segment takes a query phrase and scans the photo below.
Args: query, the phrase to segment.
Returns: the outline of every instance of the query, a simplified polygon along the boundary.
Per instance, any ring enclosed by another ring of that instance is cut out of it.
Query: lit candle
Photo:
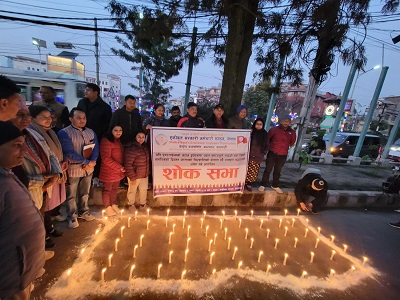
[[[343,251],[346,252],[348,247],[346,244],[343,244]]]
[[[187,212],[188,211],[184,210],[184,217],[186,217]]]
[[[286,218],[288,211],[286,208],[284,211],[284,215]]]
[[[315,248],[319,247],[318,246],[319,240],[319,238],[316,239]]]
[[[248,228],[245,228],[245,239],[249,238],[248,237]]]
[[[238,247],[235,247],[234,250],[232,258],[233,261],[235,259],[235,255],[238,249]]]
[[[122,218],[124,210],[123,208],[121,211],[120,209],[120,217]]]
[[[267,232],[267,238],[269,238],[270,233],[270,229],[268,227]]]
[[[288,256],[287,252],[286,254],[285,252],[284,257],[283,265],[286,265],[287,260]]]
[[[171,244],[171,239],[173,232],[170,232],[169,235],[169,239],[168,243]]]
[[[206,211],[204,209],[203,213],[203,217],[205,220],[206,216]]]
[[[237,216],[237,210],[234,210],[235,218],[236,220]]]
[[[355,271],[356,269],[354,265],[352,265],[351,268],[352,271]]]
[[[243,263],[242,261],[239,261],[238,265],[238,269],[240,269]]]
[[[132,279],[133,275],[133,272],[135,268],[135,265],[133,264],[130,269],[129,278],[129,280]]]
[[[250,249],[252,249],[253,248],[254,238],[251,238]]]
[[[267,219],[269,219],[269,213],[270,215],[269,211],[266,212],[267,216]]]
[[[301,277],[302,278],[306,278],[304,277],[308,274],[307,273],[306,271],[303,271]]]
[[[181,280],[183,280],[186,273],[186,270],[183,270],[181,276]]]
[[[175,229],[176,225],[174,222],[172,229],[173,229],[172,232],[175,233]]]
[[[310,263],[313,263],[315,253],[314,252],[310,252]]]
[[[220,220],[220,229],[224,228],[223,227],[223,219],[222,218],[218,219]]]
[[[187,260],[187,255],[189,251],[189,249],[186,249],[185,251],[184,262],[188,261]]]
[[[111,267],[112,265],[112,260],[113,254],[109,254],[108,259],[108,266]]]
[[[188,224],[187,231],[187,237],[190,237],[190,230],[191,226],[189,225]]]
[[[102,210],[102,218],[106,217],[105,216],[105,210]]]
[[[285,226],[285,231],[284,236],[287,236],[288,228],[289,227]]]
[[[334,269],[330,269],[330,274],[332,277],[335,273],[335,270]]]
[[[300,211],[300,209],[297,209],[297,217],[299,217]]]
[[[137,248],[138,250],[138,245],[135,245],[134,247],[133,258],[136,258]]]
[[[216,269],[213,269],[212,274],[214,275],[216,273]]]
[[[292,227],[294,227],[295,220],[296,219],[292,218]]]
[[[204,219],[202,217],[201,220],[201,228],[203,228]]]
[[[157,278],[160,278],[160,273],[162,265],[161,262],[158,266]]]
[[[231,238],[230,236],[228,239],[228,245],[227,249],[230,250]]]
[[[123,232],[125,228],[125,226],[121,226],[120,233],[122,239],[123,237]]]
[[[144,236],[143,233],[140,237],[139,243],[139,247],[142,247],[142,244]]]
[[[187,237],[187,242],[186,249],[188,249],[190,240],[191,240],[190,236],[188,239]]]
[[[294,248],[298,247],[297,246],[298,240],[298,238],[293,239],[295,240],[294,244]]]
[[[213,243],[213,241],[211,238],[209,242],[208,252],[211,252],[211,247]]]
[[[321,227],[317,227],[318,231],[318,233],[319,235],[321,231]]]
[[[172,256],[173,252],[172,249],[169,253],[169,263],[173,262],[172,261]]]
[[[207,237],[208,233],[209,225],[206,226],[205,237]]]
[[[168,227],[168,215],[165,219],[165,226]]]
[[[277,249],[277,244],[278,246],[279,239],[275,239],[275,244],[274,249]]]
[[[170,209],[168,207],[167,212],[167,217],[169,217]]]
[[[305,229],[305,233],[304,237],[308,237],[307,236],[309,229],[307,228]]]
[[[138,212],[136,209],[135,214],[135,220],[137,220],[137,216]]]
[[[261,218],[260,223],[259,229],[260,228],[262,228],[263,224],[263,220]]]
[[[98,234],[100,230],[98,228],[95,232],[95,236],[96,235]]]
[[[262,254],[263,256],[263,251],[259,251],[258,259],[258,263],[260,263],[261,259]]]
[[[128,217],[128,228],[130,228],[131,222],[131,217]]]
[[[363,257],[363,261],[362,266],[365,266],[365,264],[368,260],[368,258],[364,256]]]
[[[115,241],[115,251],[118,251],[118,244],[120,240],[118,237]]]
[[[227,232],[228,228],[226,226],[224,229],[224,240],[226,240],[227,236]]]
[[[307,217],[306,220],[307,225],[308,227],[309,220]]]
[[[81,255],[83,255],[85,251],[85,250],[84,246],[81,250]]]
[[[149,218],[150,209],[148,207],[147,212],[147,217]]]
[[[147,220],[147,230],[149,230],[149,228],[150,220]]]
[[[333,235],[329,236],[331,237],[331,242],[333,243],[335,239],[335,236]]]
[[[252,210],[250,211],[251,217],[253,217],[254,211]]]
[[[105,273],[107,269],[108,268],[103,268],[101,272],[101,281],[105,281]]]
[[[225,219],[225,212],[226,211],[222,210],[222,214]]]
[[[332,253],[330,257],[330,260],[333,260],[333,258],[336,252],[335,250],[332,250]]]
[[[108,219],[107,215],[106,217],[105,215],[104,220],[107,221]]]
[[[215,246],[216,244],[217,233],[215,233],[214,236],[214,242],[213,240]]]
[[[213,258],[215,254],[215,252],[212,252],[210,256],[209,264],[211,265],[213,260]]]
[[[182,221],[182,228],[185,228],[185,216]]]
[[[266,274],[268,275],[269,272],[271,268],[271,266],[269,263],[267,266]]]
[[[279,221],[279,228],[281,228],[282,222],[282,218],[280,218]]]
[[[239,220],[239,228],[241,228],[242,219],[240,217]]]

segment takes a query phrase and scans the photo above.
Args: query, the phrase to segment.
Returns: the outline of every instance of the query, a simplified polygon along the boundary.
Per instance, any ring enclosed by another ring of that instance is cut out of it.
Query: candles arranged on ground
[[[253,247],[254,242],[254,238],[251,238],[250,249],[254,248]]]
[[[287,261],[288,255],[286,252],[284,255],[283,265],[286,265]]]
[[[235,258],[236,253],[238,249],[238,247],[235,247],[234,250],[232,258],[233,261]]]
[[[319,239],[318,237],[316,240],[315,247],[315,249],[318,247]]]
[[[135,265],[133,264],[130,269],[129,278],[130,281],[133,277],[133,272],[135,268]]]
[[[202,217],[201,219],[201,227],[199,228],[203,228],[204,219]]]
[[[115,250],[117,253],[118,249],[118,244],[120,240],[118,237],[115,241]]]
[[[211,252],[211,247],[213,243],[213,241],[211,238],[209,242],[208,252]]]
[[[185,275],[186,275],[186,270],[183,270],[181,274],[181,280],[183,280]]]
[[[203,213],[204,217],[203,215],[204,220],[206,217],[206,211],[204,209]]]
[[[260,224],[259,228],[262,228],[263,224],[263,219],[260,220]]]
[[[268,220],[269,218],[269,214],[270,214],[268,210],[266,213],[267,217]]]
[[[343,244],[343,251],[346,252],[348,247],[346,244]]]
[[[335,239],[335,236],[333,235],[329,236],[331,237],[331,242],[333,243]]]
[[[183,213],[184,215],[185,218],[187,214],[187,211],[185,209]]]
[[[222,214],[225,219],[225,212],[226,211],[222,210]]]
[[[282,222],[282,218],[280,218],[279,221],[279,228],[281,228]]]
[[[169,239],[168,244],[171,244],[171,240],[172,238],[173,232],[170,232],[169,235]]]
[[[310,263],[313,263],[314,258],[315,254],[314,252],[310,252]]]
[[[289,227],[285,226],[285,230],[284,234],[285,238],[287,236],[288,228]]]
[[[321,227],[317,227],[318,233],[319,235],[321,232]]]
[[[124,211],[124,209],[121,209],[120,212],[120,217],[122,218]]]
[[[190,230],[191,226],[189,225],[188,224],[187,231],[187,237],[190,237]]]
[[[131,222],[131,217],[128,217],[128,226],[127,224],[128,228],[130,228]]]
[[[158,265],[157,278],[160,278],[161,274],[162,263],[161,265],[161,263]]]
[[[251,217],[252,219],[254,212],[253,210],[252,210],[250,211]]]
[[[237,210],[234,210],[235,218],[237,218]]]
[[[107,269],[108,268],[103,268],[101,272],[101,281],[105,281],[105,273]]]
[[[228,244],[227,249],[230,250],[231,238],[230,236],[228,239]]]
[[[240,269],[243,263],[242,261],[239,261],[238,265],[238,269]]]
[[[292,218],[292,227],[294,227],[295,219],[296,218]]]
[[[261,259],[262,254],[263,256],[263,251],[261,251],[263,250],[259,251],[258,259],[258,263],[260,263]]]
[[[267,274],[267,276],[271,268],[271,265],[269,264],[268,263],[266,271]]]
[[[330,260],[333,260],[334,256],[336,253],[335,249],[334,251],[333,249],[330,257]]]
[[[187,256],[189,251],[189,249],[186,249],[185,251],[184,262],[188,261],[187,260]]]
[[[205,237],[207,237],[208,233],[209,225],[206,226]]]
[[[225,241],[227,237],[227,233],[228,229],[226,226],[224,229],[224,239]]]
[[[210,258],[209,263],[211,265],[213,261],[213,258],[215,254],[215,252],[213,252],[210,254]]]
[[[135,245],[134,247],[133,258],[136,258],[137,248],[138,250],[138,245]]]
[[[284,211],[284,215],[286,218],[288,211],[286,208]]]
[[[305,229],[305,233],[304,237],[308,237],[307,236],[309,229],[307,228]]]
[[[187,238],[186,249],[190,248],[189,247],[189,243],[191,239],[190,237]]]
[[[147,224],[146,229],[149,230],[149,228],[150,220],[147,220]]]
[[[268,227],[267,232],[267,238],[269,238],[270,233],[270,229]]]
[[[213,242],[215,246],[216,244],[217,232],[216,234],[215,232],[214,237],[214,239]]]
[[[335,273],[335,270],[334,269],[330,269],[330,274],[332,277]]]
[[[143,233],[140,237],[139,242],[139,247],[142,247],[143,243],[144,234],[143,236]]]
[[[169,253],[169,263],[173,262],[172,261],[172,256],[173,252],[172,249]]]
[[[123,234],[125,227],[126,226],[121,226],[120,233],[121,238],[123,238],[124,235]]]
[[[169,217],[170,209],[168,207],[167,212],[167,217]]]
[[[175,233],[175,229],[176,225],[175,222],[172,227],[173,231],[172,229],[172,232]]]
[[[279,242],[279,239],[275,239],[275,244],[274,249],[277,249],[277,246]]]

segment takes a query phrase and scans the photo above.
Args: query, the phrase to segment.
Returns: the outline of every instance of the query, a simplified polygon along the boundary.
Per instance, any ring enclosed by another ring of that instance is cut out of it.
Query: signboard
[[[200,195],[236,193],[243,193],[248,163],[248,156],[250,144],[250,130],[208,129],[153,127],[151,133],[153,176],[153,192],[155,197],[170,195]]]
[[[55,72],[69,74],[73,75],[73,62],[72,60],[73,59],[47,55],[47,64],[48,72]]]
[[[352,108],[353,102],[353,100],[347,100],[344,108],[344,112],[350,112]]]

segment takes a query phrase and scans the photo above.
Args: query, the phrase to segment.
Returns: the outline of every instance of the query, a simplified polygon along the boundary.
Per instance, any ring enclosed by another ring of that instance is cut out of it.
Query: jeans
[[[286,161],[287,157],[287,155],[279,155],[271,151],[269,151],[267,155],[266,162],[266,167],[264,171],[261,183],[262,186],[268,186],[270,174],[273,168],[273,176],[272,187],[279,187],[279,181],[281,173],[281,171]]]
[[[103,204],[105,208],[112,205],[117,204],[117,192],[119,185],[120,181],[116,181],[118,182],[103,182],[102,199]]]
[[[128,202],[129,205],[134,205],[136,200],[136,194],[138,189],[139,191],[139,201],[140,205],[145,205],[147,200],[148,179],[148,177],[144,178],[136,179],[134,183],[128,178],[128,190],[127,194]]]
[[[72,220],[77,218],[77,214],[81,215],[89,211],[88,201],[91,183],[92,174],[82,177],[69,177],[69,183],[66,187],[66,199],[65,204],[67,216],[67,220]]]

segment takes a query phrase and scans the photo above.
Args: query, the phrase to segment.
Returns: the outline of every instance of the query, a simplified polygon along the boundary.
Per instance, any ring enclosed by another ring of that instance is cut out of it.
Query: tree
[[[263,81],[254,86],[248,87],[245,92],[243,97],[244,103],[248,108],[248,116],[254,115],[258,115],[256,116],[265,119],[267,111],[269,104],[271,85],[269,81]]]

